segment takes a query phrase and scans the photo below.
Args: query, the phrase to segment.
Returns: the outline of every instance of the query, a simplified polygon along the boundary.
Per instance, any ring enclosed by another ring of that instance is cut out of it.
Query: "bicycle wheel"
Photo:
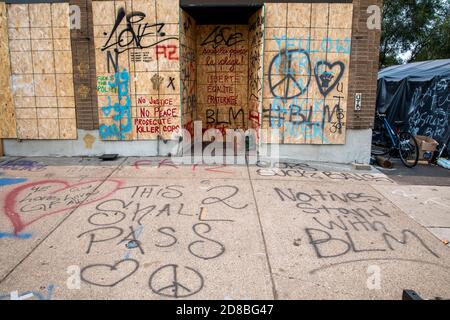
[[[383,156],[387,154],[391,151],[393,147],[392,142],[390,138],[387,134],[383,124],[378,122],[375,122],[375,126],[372,133],[371,154],[373,156]]]
[[[387,154],[391,151],[391,148],[387,146],[384,145],[372,144],[371,149],[371,155],[376,156],[383,156]]]
[[[400,132],[398,136],[399,140],[399,152],[400,158],[402,162],[406,167],[411,168],[417,165],[419,157],[419,151],[418,144],[415,138],[411,133],[407,132]]]
[[[380,137],[382,135],[382,131],[378,132],[374,132],[372,139],[371,150],[371,155],[376,156],[383,156],[389,153],[392,149],[392,144],[391,140],[387,137],[384,138],[384,142]]]

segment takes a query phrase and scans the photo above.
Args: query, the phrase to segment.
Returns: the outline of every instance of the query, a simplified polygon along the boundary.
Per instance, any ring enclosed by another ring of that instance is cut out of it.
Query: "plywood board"
[[[11,70],[9,54],[9,46],[7,24],[7,17],[6,6],[4,2],[0,2],[0,89],[0,138],[17,138],[15,112],[13,103],[11,87]]]
[[[307,3],[274,4],[266,5],[266,31],[264,61],[264,90],[262,127],[281,132],[280,136],[271,138],[266,135],[266,141],[276,141],[280,143],[307,144],[345,144],[349,68],[351,48],[351,25],[353,8],[353,4]]]
[[[198,100],[197,93],[197,62],[196,39],[197,26],[195,20],[188,13],[181,9],[180,14],[180,51],[181,55],[180,60],[180,72],[181,98],[182,124],[183,128],[189,132],[192,138],[193,134],[193,128],[194,122],[197,118],[197,104]]]
[[[178,17],[178,2],[174,0],[166,1],[140,0],[130,0],[126,1],[93,1],[93,15],[95,52],[97,71],[97,86],[99,113],[99,129],[101,140],[131,140],[176,139],[180,133],[181,123],[180,104],[180,71]],[[146,30],[144,35],[139,34],[140,30]],[[127,18],[132,22],[127,25]]]
[[[261,126],[261,119],[263,96],[263,63],[264,53],[263,49],[265,28],[264,30],[265,21],[264,8],[256,12],[249,20],[249,26],[248,24],[249,34],[248,40],[249,46],[248,87],[247,97],[248,101],[248,120],[247,127],[256,131],[257,144],[259,142]]]
[[[13,4],[7,5],[8,17],[8,36],[10,44],[9,50],[11,63],[11,72],[13,100],[17,118],[17,137],[23,139],[76,139],[77,135],[75,115],[71,45],[70,40],[69,3],[40,3],[38,4]]]
[[[248,121],[248,92],[249,32],[247,25],[198,25],[197,30],[197,71],[200,76],[197,86],[198,108],[198,116],[202,121],[203,132],[209,129],[219,130],[224,137],[227,129],[246,129]]]

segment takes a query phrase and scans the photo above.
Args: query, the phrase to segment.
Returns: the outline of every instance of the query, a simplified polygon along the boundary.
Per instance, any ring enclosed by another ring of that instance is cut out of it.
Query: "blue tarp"
[[[416,135],[422,135],[432,137],[441,144],[445,143],[449,139],[450,133],[449,125],[450,121],[450,59],[442,59],[408,64],[389,67],[380,71],[378,75],[377,106],[377,110],[381,113],[386,113],[388,119],[392,124],[395,121],[404,121],[405,125],[403,130],[407,130]]]
[[[436,60],[420,62],[394,66],[386,68],[380,71],[378,75],[378,80],[383,79],[387,81],[401,81],[406,78],[411,81],[418,81],[420,82],[429,81],[436,77],[450,77],[450,59],[444,59],[442,60]]]

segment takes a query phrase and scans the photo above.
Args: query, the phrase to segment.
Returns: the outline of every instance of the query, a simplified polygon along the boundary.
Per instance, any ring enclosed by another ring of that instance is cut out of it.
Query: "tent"
[[[450,122],[450,59],[437,60],[420,62],[389,67],[382,70],[378,73],[377,107],[378,112],[382,113],[386,113],[388,121],[392,124],[396,121],[404,121],[405,124],[403,130],[408,130],[415,135],[422,135],[432,137],[442,145],[449,139],[450,133],[449,120]],[[446,151],[450,153],[450,145]]]

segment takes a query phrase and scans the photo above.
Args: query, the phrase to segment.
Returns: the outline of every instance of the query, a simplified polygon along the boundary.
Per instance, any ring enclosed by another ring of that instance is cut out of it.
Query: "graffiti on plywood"
[[[117,4],[113,1],[93,1],[93,14],[94,20],[97,74],[97,90],[99,105],[100,139],[105,140],[116,140],[175,139],[178,135],[181,124],[180,109],[179,62],[178,5],[172,0],[161,3],[148,0]],[[169,7],[178,8],[167,11]],[[110,22],[105,24],[105,19]]]
[[[286,14],[289,15],[289,10],[297,10],[307,15],[307,23],[288,19],[287,31],[280,26],[275,28],[274,36],[266,39],[265,47],[267,52],[265,82],[268,86],[264,95],[262,114],[262,127],[279,133],[279,143],[309,144],[345,144],[346,115],[348,92],[348,79],[351,48],[351,28],[342,17],[347,14],[347,18],[352,16],[352,4],[293,4],[285,7]],[[266,15],[273,20],[271,15],[275,14],[274,5],[267,8]],[[264,140],[268,140],[267,135]]]

